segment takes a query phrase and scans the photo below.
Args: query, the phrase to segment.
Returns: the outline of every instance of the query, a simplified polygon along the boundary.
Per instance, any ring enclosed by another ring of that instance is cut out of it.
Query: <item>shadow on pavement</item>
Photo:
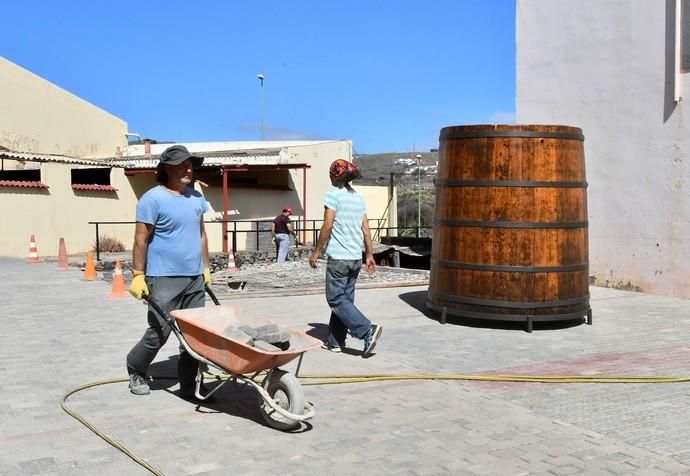
[[[155,362],[151,364],[148,374],[154,378],[150,385],[151,391],[164,391],[176,398],[187,401],[194,407],[196,412],[208,414],[218,413],[246,419],[266,427],[271,428],[260,414],[259,407],[263,401],[254,388],[247,384],[239,382],[229,382],[212,395],[213,401],[195,401],[188,400],[179,395],[177,372],[177,366],[179,359],[179,355],[168,356],[166,361]],[[310,431],[313,426],[308,422],[303,422],[298,429],[289,433],[300,433]],[[204,379],[204,385],[208,391],[213,390],[221,383],[210,379]]]
[[[312,323],[314,322],[306,324],[312,328],[306,331],[306,333],[311,336],[324,342],[327,340],[329,332],[328,325],[323,323]],[[343,354],[358,356],[362,356],[362,349],[357,349],[347,346],[353,342],[363,342],[360,340],[350,336],[348,341],[346,343],[346,347],[341,350]],[[374,353],[368,357],[370,357],[376,354]]]
[[[328,324],[311,322],[307,324],[312,328],[305,332],[310,336],[325,342],[328,336],[329,332],[328,328]]]
[[[526,322],[468,318],[450,315],[447,315],[446,324],[457,325],[479,328],[511,330],[526,331]],[[417,310],[429,319],[440,323],[441,314],[426,307],[427,291],[415,291],[400,294],[399,298],[411,307]],[[543,331],[565,329],[574,327],[585,324],[586,320],[584,317],[578,319],[558,321],[542,322],[533,322],[533,331]]]
[[[165,390],[175,386],[178,384],[178,379],[177,364],[179,360],[179,355],[168,356],[167,361],[161,361],[152,363],[149,368],[148,374],[153,380],[149,382],[149,384],[151,391],[161,390]]]

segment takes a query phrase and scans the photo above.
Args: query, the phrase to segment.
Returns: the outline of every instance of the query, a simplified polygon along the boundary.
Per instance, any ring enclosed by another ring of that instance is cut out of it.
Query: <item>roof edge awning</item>
[[[311,168],[311,165],[303,163],[291,164],[245,164],[235,165],[203,164],[201,170],[222,169],[231,172],[271,171],[297,169]],[[155,167],[140,168],[125,168],[125,175],[129,176],[153,174],[157,171]]]
[[[92,191],[113,192],[117,192],[118,189],[110,185],[86,184],[80,184],[76,183],[71,185],[71,189],[79,191]]]
[[[39,181],[28,181],[6,180],[0,180],[0,187],[7,187],[26,188],[47,189],[50,187],[45,184]]]
[[[63,155],[53,154],[41,154],[22,152],[17,152],[0,150],[0,158],[14,160],[37,162],[44,162],[61,163],[79,165],[86,165],[106,167],[111,166],[111,159],[106,159],[99,160],[91,159],[82,159]]]
[[[190,151],[195,155],[204,158],[203,168],[226,166],[267,165],[286,165],[290,164],[287,149],[254,149],[256,150],[220,151],[198,152]],[[111,164],[127,169],[125,170],[138,169],[154,169],[159,163],[160,155],[129,157],[111,160]]]

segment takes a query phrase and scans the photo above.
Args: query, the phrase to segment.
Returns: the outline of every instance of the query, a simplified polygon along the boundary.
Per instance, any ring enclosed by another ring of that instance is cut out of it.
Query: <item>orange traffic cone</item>
[[[234,256],[233,251],[231,248],[228,255],[227,270],[232,272],[237,270],[235,263],[235,259]]]
[[[92,250],[88,251],[84,272],[83,279],[89,281],[97,279],[97,275],[94,262],[93,255]]]
[[[27,263],[38,263],[39,259],[34,235],[31,235],[30,240],[29,254],[26,260]]]
[[[62,237],[59,240],[59,245],[58,262],[57,267],[58,265],[58,270],[65,271],[68,267],[68,262],[65,241]]]
[[[116,261],[113,276],[112,289],[109,297],[125,297],[129,295],[125,287],[125,283],[120,261]]]

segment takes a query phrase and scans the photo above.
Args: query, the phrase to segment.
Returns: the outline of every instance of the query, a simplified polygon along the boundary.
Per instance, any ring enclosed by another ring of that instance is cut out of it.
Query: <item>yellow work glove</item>
[[[204,283],[206,284],[210,284],[212,280],[211,275],[210,269],[209,268],[205,268],[203,272]]]
[[[131,282],[129,290],[130,292],[136,299],[141,300],[144,295],[148,295],[149,291],[145,281],[145,275],[141,272],[134,271],[134,277]]]

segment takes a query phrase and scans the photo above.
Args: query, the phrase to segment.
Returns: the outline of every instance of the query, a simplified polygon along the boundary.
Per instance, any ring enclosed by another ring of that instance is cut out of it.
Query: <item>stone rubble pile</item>
[[[236,271],[218,271],[212,274],[213,284],[222,289],[227,289],[232,292],[239,292],[299,288],[319,288],[325,286],[326,260],[320,260],[316,270],[310,267],[307,259],[284,262],[283,263],[265,262],[253,264],[246,264]],[[390,285],[396,283],[427,283],[429,278],[429,271],[382,267],[377,267],[377,271],[373,275],[369,275],[363,267],[356,284],[360,285]]]
[[[290,333],[280,329],[278,325],[274,324],[268,324],[254,327],[246,326],[229,326],[222,331],[221,335],[231,339],[257,348],[263,351],[271,352],[286,351],[290,346]]]

